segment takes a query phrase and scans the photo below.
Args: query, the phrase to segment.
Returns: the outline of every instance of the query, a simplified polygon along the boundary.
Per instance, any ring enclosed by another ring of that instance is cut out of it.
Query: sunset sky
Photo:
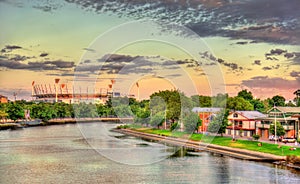
[[[60,78],[60,83],[68,84],[69,88],[75,87],[75,91],[86,89],[90,92],[106,88],[112,79],[116,80],[114,89],[124,94],[137,94],[136,81],[139,85],[141,98],[148,98],[150,94],[158,90],[171,89],[178,89],[189,95],[214,95],[218,93],[227,93],[231,96],[235,96],[241,89],[249,89],[255,97],[262,99],[276,95],[282,95],[288,100],[294,98],[293,92],[300,88],[300,0],[191,0],[187,1],[173,0],[160,1],[156,0],[150,1],[134,0],[130,1],[64,0],[0,0],[0,20],[1,24],[0,45],[0,94],[13,99],[13,93],[18,92],[18,99],[30,99],[32,80],[37,84],[54,85],[54,78]]]

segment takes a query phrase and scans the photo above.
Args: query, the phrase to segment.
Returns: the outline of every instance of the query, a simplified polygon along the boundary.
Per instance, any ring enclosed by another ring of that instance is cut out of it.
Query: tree
[[[55,110],[55,117],[58,118],[72,117],[72,110],[70,109],[73,109],[69,107],[71,106],[70,104],[66,104],[66,103],[61,102],[59,103],[51,104]]]
[[[129,105],[119,105],[115,107],[114,106],[114,110],[115,112],[118,117],[123,117],[121,118],[126,117],[132,117],[133,115],[133,114]]]
[[[276,122],[276,136],[279,136],[277,137],[285,135],[285,131],[283,127],[280,122]],[[271,124],[269,130],[270,134],[275,135],[275,125],[273,124]]]
[[[207,96],[198,95],[194,95],[190,97],[192,98],[191,99],[193,103],[193,107],[211,107],[212,105],[211,101],[211,97]]]
[[[272,97],[273,104],[272,104],[274,107],[274,102],[276,106],[285,106],[285,98],[282,96],[277,95]]]
[[[228,94],[216,94],[218,95],[211,98],[211,102],[213,107],[219,107],[223,108],[221,107],[225,108],[227,102],[228,96]]]
[[[235,96],[237,97],[232,97],[228,98],[227,102],[227,106],[225,106],[229,109],[239,110],[243,111],[250,110],[250,111],[254,109],[253,105],[248,101],[241,97]]]
[[[293,94],[296,96],[295,101],[297,106],[300,106],[300,89],[296,90]]]
[[[253,99],[251,102],[252,106],[253,104],[254,110],[256,110],[260,112],[265,112],[266,110],[264,103],[258,99]]]
[[[8,116],[8,112],[7,114],[4,110],[0,110],[0,120],[6,119]]]
[[[202,122],[198,115],[198,114],[192,112],[188,114],[182,119],[185,129],[185,131],[191,133],[195,131],[196,130],[198,130],[198,127],[201,126]]]
[[[51,119],[55,117],[56,115],[55,109],[51,106],[54,104],[44,103],[42,102],[38,104],[34,104],[31,109],[31,117],[40,119],[45,122],[46,122]]]
[[[251,92],[252,91],[250,91],[245,90],[247,89],[243,90],[237,93],[239,94],[236,96],[241,97],[246,100],[250,102],[252,99],[253,101],[253,96]]]
[[[74,109],[75,117],[82,118],[89,117],[94,118],[92,117],[97,117],[98,115],[96,106],[94,104],[78,103],[80,104],[75,104],[73,105]],[[113,108],[110,109],[113,110]]]
[[[225,110],[217,114],[217,116],[209,123],[208,128],[208,132],[214,133],[221,134],[222,137],[224,132],[225,133],[226,128],[228,125],[228,120],[229,110]]]
[[[164,113],[160,112],[158,113],[157,113],[154,115],[152,117],[150,121],[150,124],[154,127],[155,127],[159,128],[165,120]]]
[[[16,120],[24,118],[24,110],[20,104],[15,102],[11,102],[7,107],[7,111],[9,119],[14,120],[12,121],[16,121]]]
[[[137,123],[144,124],[148,125],[150,122],[150,112],[149,108],[140,108],[136,113],[135,117],[134,118],[134,122]]]
[[[166,107],[164,106],[166,103],[167,113],[167,119],[168,119],[172,120],[172,124],[173,123],[180,118],[181,114],[181,109],[190,109],[192,106],[192,101],[188,98],[182,93],[177,90],[164,90],[166,91],[161,91],[154,93],[150,96],[151,101],[150,102],[150,107],[154,115],[157,112],[161,111]],[[156,103],[154,98],[156,98],[161,99],[160,103]],[[161,104],[163,105],[158,105]]]

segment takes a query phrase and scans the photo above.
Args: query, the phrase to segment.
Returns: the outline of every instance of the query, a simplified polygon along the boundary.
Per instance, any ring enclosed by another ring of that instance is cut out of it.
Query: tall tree
[[[228,94],[217,94],[217,95],[212,97],[211,100],[212,106],[215,107],[219,107],[224,108],[226,107],[226,103],[228,98]]]
[[[285,98],[283,96],[277,95],[275,96],[273,96],[272,99],[273,103],[275,103],[276,106],[285,106]],[[275,104],[271,104],[273,105]]]
[[[228,125],[228,120],[229,110],[224,110],[217,114],[217,116],[209,123],[208,128],[208,132],[214,133],[221,134],[222,137],[224,132],[225,134],[226,128]]]
[[[241,97],[235,96],[237,97],[232,97],[228,98],[227,103],[226,109],[227,107],[227,109],[240,110],[253,110],[254,108],[252,104],[248,101]]]
[[[159,126],[161,126],[165,120],[165,118],[164,113],[160,112],[158,113],[157,113],[154,115],[152,117],[150,121],[150,124],[155,127],[159,128]]]
[[[253,100],[253,96],[251,91],[247,91],[246,89],[244,90],[243,90],[237,93],[239,94],[236,96],[241,97],[246,100],[249,101]]]
[[[300,106],[300,89],[296,90],[293,94],[296,96],[295,101],[297,106]]]
[[[192,101],[188,98],[182,93],[177,90],[166,90],[164,91],[160,91],[155,93],[150,96],[151,101],[152,100],[156,97],[156,98],[159,97],[166,103],[167,107],[167,119],[173,120],[172,121],[173,123],[180,118],[182,109],[190,109],[192,106]],[[152,110],[152,107],[151,103],[150,101],[150,106]]]
[[[285,135],[285,131],[283,127],[280,122],[276,122],[276,136],[281,136]],[[273,124],[271,124],[269,130],[269,132],[273,135],[275,135],[275,125]]]
[[[260,100],[258,99],[253,99],[251,102],[252,106],[253,104],[254,110],[256,110],[260,112],[265,112],[266,110],[264,103]]]
[[[212,105],[211,100],[212,102],[211,97],[207,96],[198,95],[194,95],[190,97],[192,98],[191,99],[193,103],[193,107],[211,107]]]
[[[182,120],[185,128],[185,131],[189,133],[193,133],[196,130],[198,130],[198,127],[201,126],[202,121],[201,120],[198,115],[198,114],[192,112],[184,116]]]

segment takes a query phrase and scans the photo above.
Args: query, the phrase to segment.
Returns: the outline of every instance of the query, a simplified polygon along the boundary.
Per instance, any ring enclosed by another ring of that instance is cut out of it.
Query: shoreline
[[[113,122],[117,123],[124,122],[132,122],[133,118],[119,118],[111,117],[113,118],[107,117],[102,117],[100,118],[62,118],[52,119],[46,122],[34,119],[35,120],[26,121],[22,120],[22,121],[13,122],[7,121],[9,122],[0,122],[0,131],[4,130],[8,130],[10,129],[12,130],[19,129],[27,127],[46,126],[57,125],[71,124],[78,123],[84,123],[103,122]]]
[[[255,151],[229,147],[212,144],[204,143],[198,142],[200,141],[189,140],[161,135],[141,132],[129,129],[119,129],[115,128],[113,131],[120,133],[137,137],[151,141],[155,141],[164,144],[168,144],[174,146],[180,146],[197,151],[204,151],[227,156],[243,160],[259,162],[264,162],[271,163],[277,165],[284,166],[291,169],[300,170],[300,166],[292,164],[287,162],[288,160],[287,156],[281,156],[275,155],[268,153],[259,152]]]
[[[119,129],[115,128],[113,131],[120,133],[137,137],[151,141],[155,141],[164,144],[168,144],[174,146],[180,146],[197,151],[204,151],[227,156],[243,160],[259,162],[264,162],[271,163],[275,165],[278,165],[292,169],[300,170],[300,166],[292,164],[287,162],[288,160],[287,156],[280,156],[267,153],[259,152],[255,151],[229,147],[212,144],[202,143],[198,141],[188,140],[185,139],[166,136],[154,134],[146,133],[128,129]]]
[[[135,131],[136,130],[122,129],[114,129],[115,132],[121,133],[154,141],[158,141],[158,142],[170,144],[176,146],[182,146],[188,148],[194,149],[200,151],[206,151],[228,156],[240,159],[247,160],[263,162],[273,162],[284,161],[286,160],[286,156],[279,156],[267,153],[265,153],[242,149],[216,145],[214,144],[202,143],[198,141],[187,140],[185,139],[165,136]]]

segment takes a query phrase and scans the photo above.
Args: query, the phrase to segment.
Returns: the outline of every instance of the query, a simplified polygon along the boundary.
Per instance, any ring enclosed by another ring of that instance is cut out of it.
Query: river
[[[147,141],[113,132],[109,130],[117,125],[110,123],[82,123],[80,124],[72,124],[42,127],[26,128],[20,130],[8,131],[0,131],[0,183],[98,183],[216,183],[300,183],[300,173],[294,170],[283,168],[272,164],[247,161],[226,157],[205,152],[193,152],[188,151],[186,156],[175,156],[176,148],[161,144]]]

